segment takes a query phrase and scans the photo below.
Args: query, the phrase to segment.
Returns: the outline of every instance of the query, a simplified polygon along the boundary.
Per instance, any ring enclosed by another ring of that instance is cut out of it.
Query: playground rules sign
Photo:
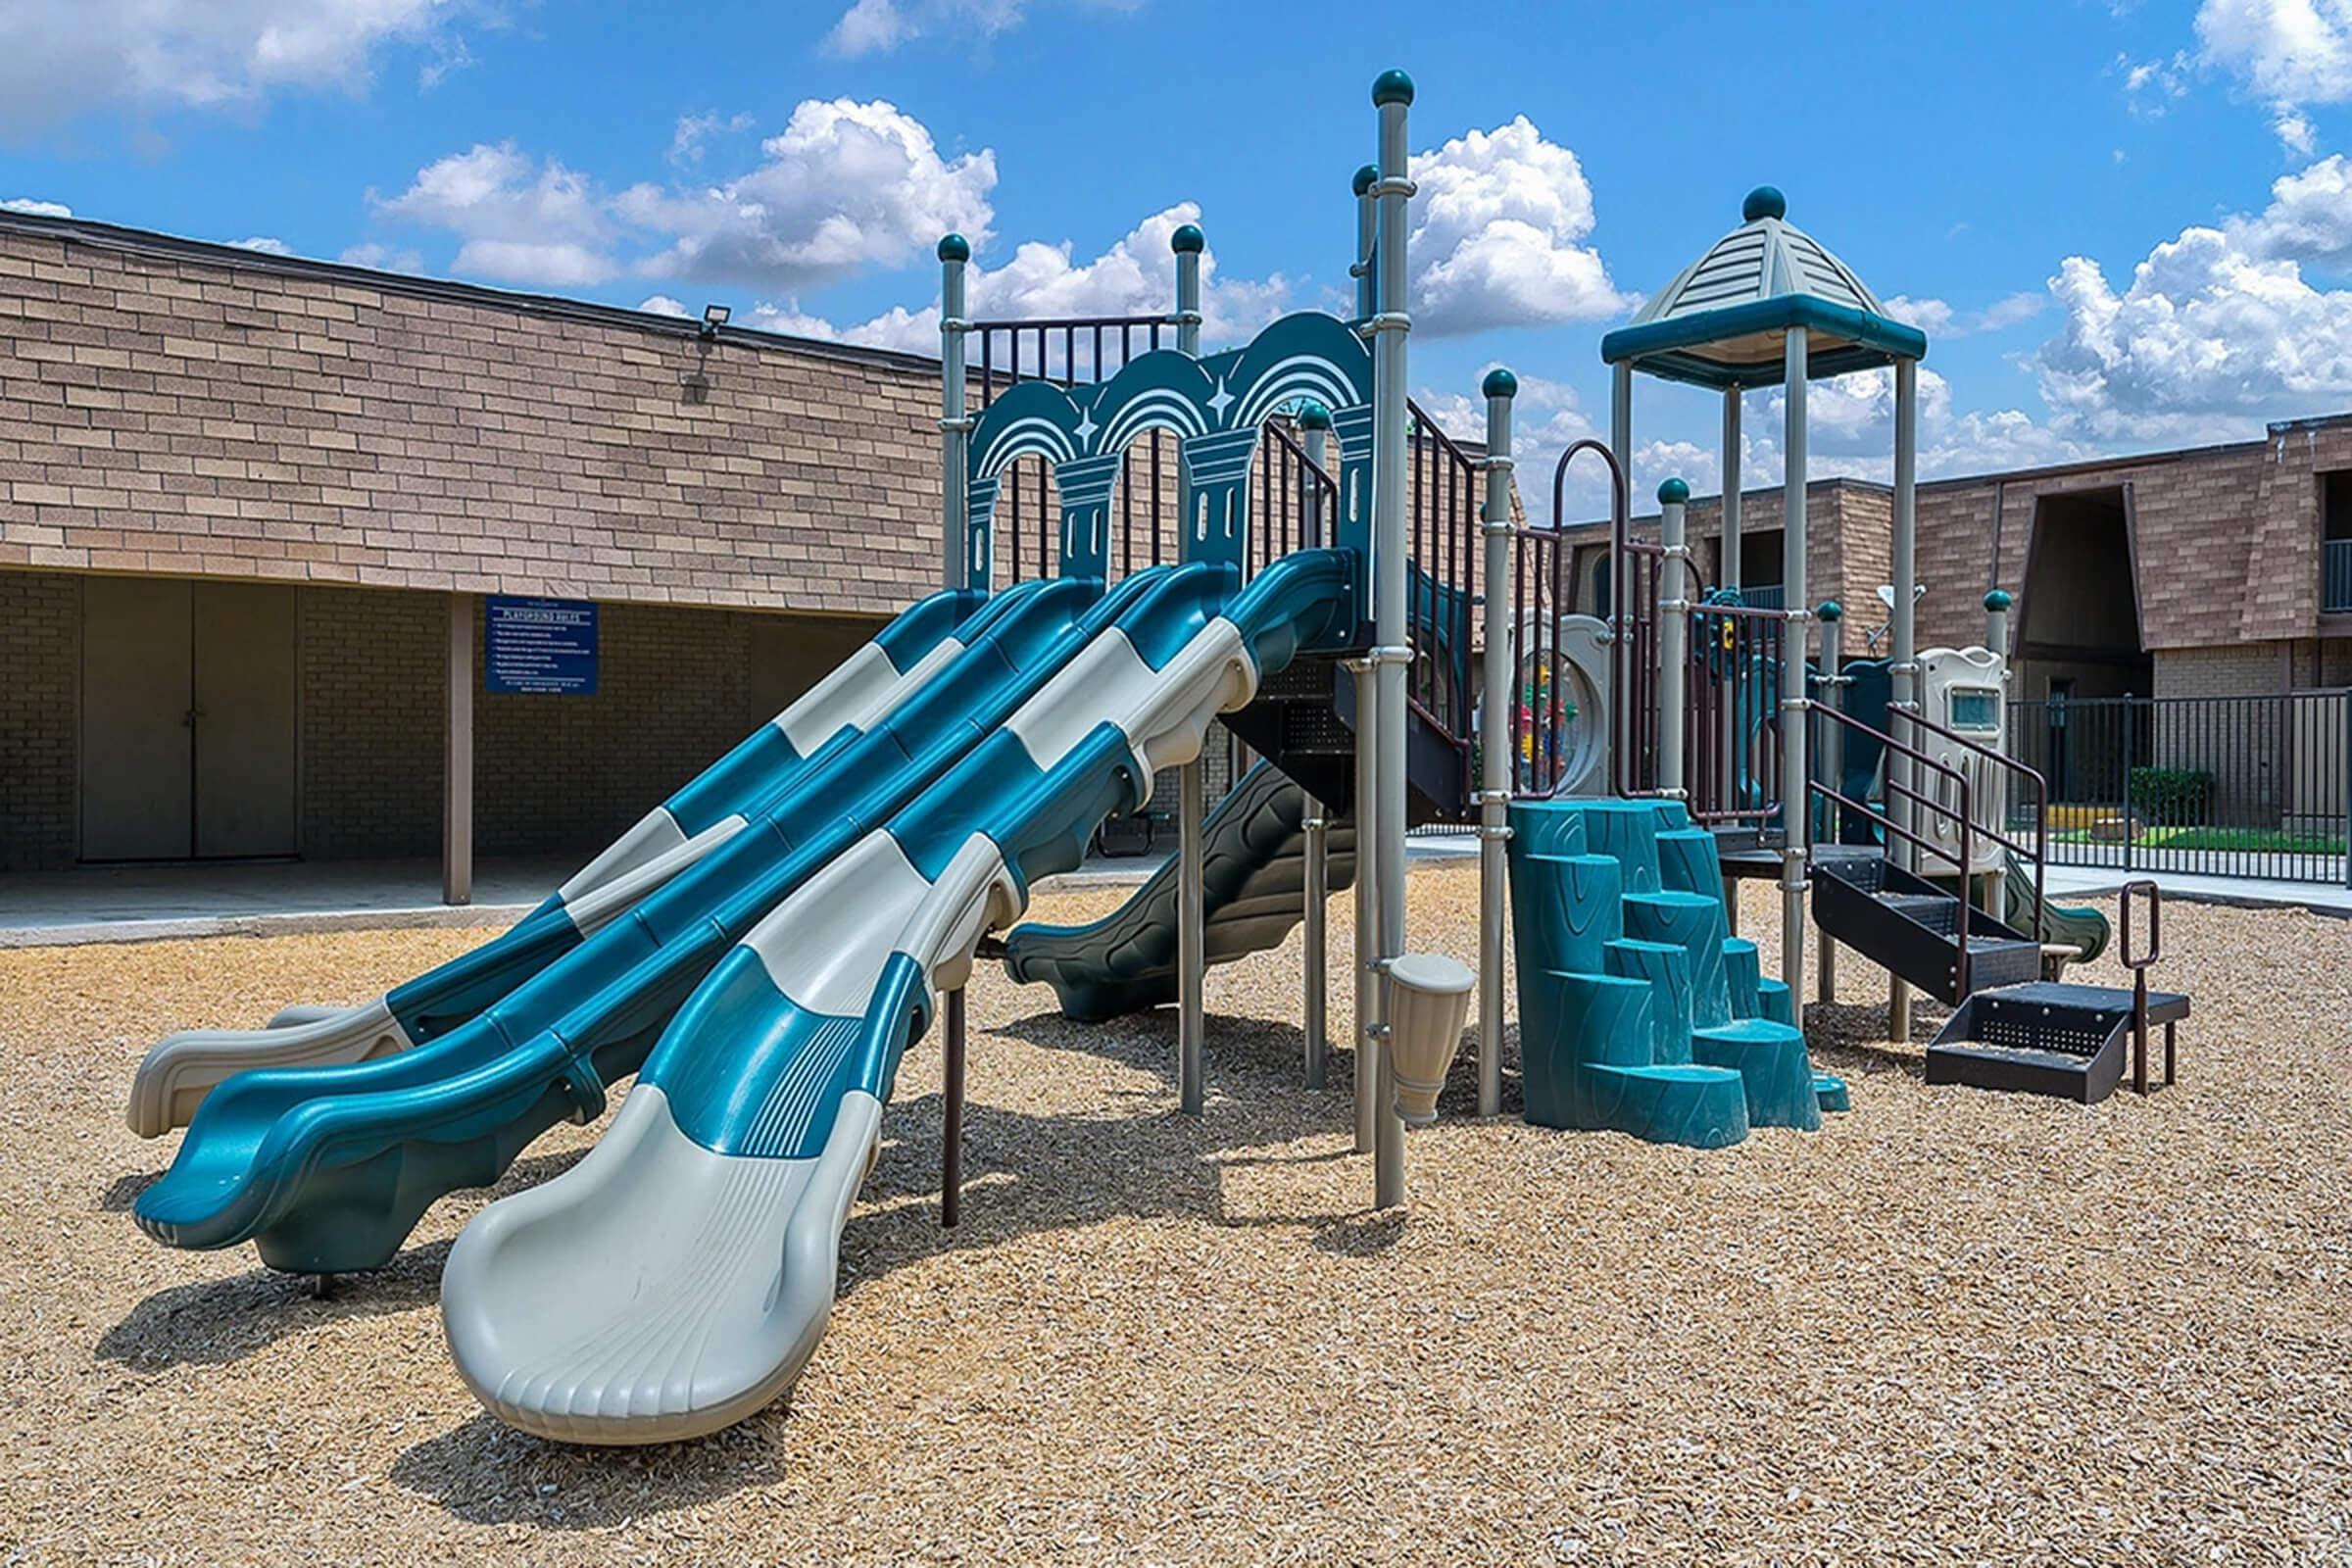
[[[592,602],[489,595],[486,601],[486,691],[495,694],[594,695],[598,688],[598,607]]]

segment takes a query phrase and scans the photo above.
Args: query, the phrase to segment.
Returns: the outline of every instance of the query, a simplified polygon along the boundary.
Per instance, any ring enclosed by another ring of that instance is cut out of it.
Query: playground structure
[[[130,1094],[134,1131],[188,1130],[170,1171],[136,1200],[140,1227],[172,1247],[256,1246],[270,1266],[320,1275],[382,1265],[440,1196],[492,1182],[550,1125],[601,1116],[610,1083],[637,1080],[608,1132],[580,1164],[477,1215],[450,1252],[442,1307],[458,1371],[500,1420],[569,1442],[664,1442],[737,1422],[790,1387],[826,1329],[850,1207],[876,1154],[901,1057],[939,1021],[947,1070],[942,1220],[957,1213],[968,976],[991,956],[1084,1018],[1175,1003],[1179,1107],[1204,1109],[1206,967],[1269,949],[1303,922],[1304,1080],[1320,1089],[1328,1066],[1326,898],[1353,884],[1354,1129],[1381,1208],[1404,1200],[1404,1125],[1432,1117],[1475,987],[1478,1111],[1501,1109],[1505,905],[1512,908],[1527,1119],[1715,1148],[1764,1126],[1815,1129],[1849,1092],[1810,1063],[1800,1024],[1806,893],[1822,931],[1825,986],[1838,941],[1889,965],[1900,1036],[1910,984],[1964,1004],[2042,948],[1927,879],[1940,866],[2000,879],[2039,839],[2014,833],[1993,785],[2038,782],[1985,740],[1968,694],[1996,691],[2001,649],[1949,662],[1935,717],[1922,710],[1908,595],[1899,595],[1884,709],[1844,711],[1833,606],[1812,664],[1804,593],[1804,380],[1891,364],[1897,392],[1895,576],[1908,583],[1917,365],[1927,346],[1759,189],[1738,228],[1603,346],[1617,378],[1610,438],[1568,453],[1608,472],[1618,596],[1606,620],[1574,613],[1560,533],[1512,521],[1512,375],[1488,374],[1484,451],[1453,443],[1406,398],[1407,77],[1376,82],[1379,160],[1356,176],[1356,315],[1285,317],[1237,349],[1200,354],[1200,230],[1176,232],[1171,317],[991,323],[965,318],[968,244],[942,240],[942,584],[826,680],[645,819],[506,936],[360,1008],[250,1032],[174,1035],[149,1054]],[[1725,388],[1727,453],[1738,453],[1739,390],[1787,380],[1788,611],[1748,607],[1737,594],[1737,461],[1724,509],[1733,581],[1696,593],[1678,480],[1663,488],[1660,541],[1632,537],[1625,481],[1635,368]],[[1021,926],[1036,880],[1074,867],[1105,817],[1142,808],[1163,768],[1177,769],[1179,853],[1122,910],[1086,928]],[[1479,970],[1407,951],[1406,827],[1432,820],[1476,823],[1483,889]],[[1779,978],[1734,929],[1725,872],[1759,855],[1777,864],[1786,909]],[[1217,720],[1262,761],[1210,812],[1200,760]],[[2160,996],[2132,1014],[2168,1027],[2187,1004]],[[2110,1020],[2084,1081],[2095,1085],[2121,1037]],[[1977,1054],[2014,1073],[1995,1029]],[[1838,748],[1886,765],[1844,772]]]

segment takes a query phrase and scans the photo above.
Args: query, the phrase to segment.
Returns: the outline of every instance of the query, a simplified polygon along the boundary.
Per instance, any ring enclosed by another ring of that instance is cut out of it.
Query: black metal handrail
[[[2034,848],[2031,854],[1989,825],[1982,830],[1987,840],[2024,858],[2031,858],[2034,866],[2034,916],[2031,933],[2038,943],[2046,922],[2046,847],[2048,843],[2048,787],[2045,777],[2036,769],[1914,711],[1900,711],[1902,719],[1962,748],[1966,752],[1987,760],[2032,783],[2035,791]],[[1966,855],[1959,859],[1962,899],[1967,900],[1971,874]]]
[[[1970,994],[1971,958],[1969,930],[1971,906],[1965,882],[1965,869],[1973,854],[1972,834],[1974,830],[1970,783],[1965,773],[1833,708],[1814,705],[1808,710],[1858,734],[1877,739],[1885,749],[1908,758],[1953,781],[1958,802],[1959,864],[1964,868],[1962,894],[1956,901],[1955,933],[1955,996],[1963,998]],[[1809,798],[1820,797],[1844,808],[1881,826],[1886,832],[1938,858],[1944,853],[1941,847],[1893,821],[1891,816],[1816,779],[1808,779]],[[1886,788],[1943,816],[1952,814],[1937,798],[1922,794],[1888,776]]]

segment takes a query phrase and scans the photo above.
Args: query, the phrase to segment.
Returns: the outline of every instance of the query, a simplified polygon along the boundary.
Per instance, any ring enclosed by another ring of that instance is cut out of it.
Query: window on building
[[[2320,474],[2323,544],[2323,610],[2328,612],[2352,612],[2352,468]]]

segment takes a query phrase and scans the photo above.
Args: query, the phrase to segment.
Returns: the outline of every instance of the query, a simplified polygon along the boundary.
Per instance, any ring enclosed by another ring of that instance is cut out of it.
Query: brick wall
[[[260,577],[392,587],[541,593],[607,600],[892,612],[937,580],[937,371],[896,357],[846,356],[777,340],[710,344],[660,322],[507,308],[457,292],[430,298],[342,274],[222,262],[0,227],[0,564]]]
[[[0,570],[0,870],[48,869],[72,863],[75,847],[76,718],[79,583],[68,574]]]
[[[446,603],[442,594],[314,587],[301,593],[302,841],[305,855],[313,859],[438,856],[441,842],[444,768]]]
[[[2285,645],[2278,643],[2251,643],[2224,647],[2161,650],[2154,657],[2155,695],[2161,698],[2183,697],[2215,697],[2281,693],[2289,687]]]

